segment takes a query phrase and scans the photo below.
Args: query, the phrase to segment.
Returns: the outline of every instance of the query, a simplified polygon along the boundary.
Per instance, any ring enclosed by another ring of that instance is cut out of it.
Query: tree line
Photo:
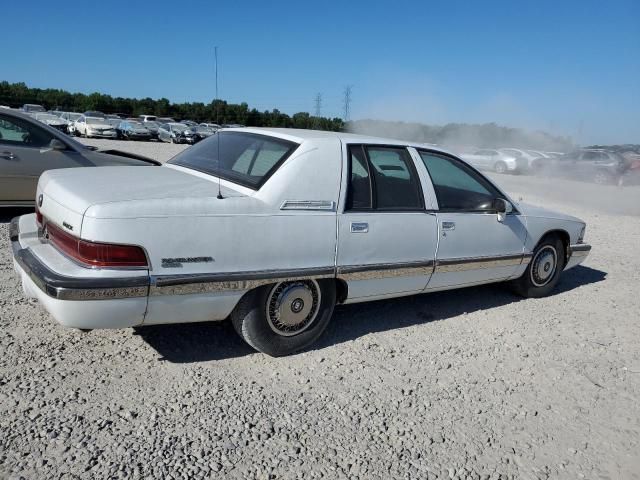
[[[340,131],[344,128],[344,121],[338,118],[315,117],[306,112],[301,112],[289,115],[276,109],[269,111],[260,111],[243,102],[239,104],[229,103],[223,100],[213,100],[207,104],[202,102],[182,103],[173,103],[165,98],[156,99],[148,98],[137,99],[133,98],[115,97],[97,92],[89,94],[73,93],[60,89],[50,89],[30,88],[24,82],[14,83],[0,81],[0,104],[16,108],[28,103],[39,104],[50,110],[58,110],[80,112],[91,110],[121,114],[134,117],[144,114],[175,118],[177,120],[187,119],[199,122],[209,122],[225,124],[239,123],[247,126],[295,128]]]

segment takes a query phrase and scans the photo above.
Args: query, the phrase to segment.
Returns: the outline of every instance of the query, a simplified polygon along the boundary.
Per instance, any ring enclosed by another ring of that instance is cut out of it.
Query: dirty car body
[[[66,326],[84,329],[220,320],[230,317],[238,333],[252,346],[271,355],[284,355],[306,347],[324,331],[336,303],[356,303],[508,280],[524,296],[548,295],[562,271],[583,262],[591,247],[583,243],[585,224],[577,218],[514,202],[484,175],[448,152],[424,145],[339,133],[281,129],[226,129],[186,150],[159,169],[104,168],[98,181],[88,170],[53,170],[42,175],[37,190],[39,212],[14,219],[11,232],[16,267],[27,295],[37,298],[58,322]]]

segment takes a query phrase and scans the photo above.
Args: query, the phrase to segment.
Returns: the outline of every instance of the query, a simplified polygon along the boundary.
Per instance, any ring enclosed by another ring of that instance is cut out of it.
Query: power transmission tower
[[[316,97],[315,98],[315,112],[314,127],[315,129],[319,128],[320,124],[320,120],[322,107],[322,93],[317,93]]]
[[[345,123],[349,121],[350,119],[350,106],[351,102],[352,86],[348,84],[345,88],[344,93],[344,118],[343,118]]]

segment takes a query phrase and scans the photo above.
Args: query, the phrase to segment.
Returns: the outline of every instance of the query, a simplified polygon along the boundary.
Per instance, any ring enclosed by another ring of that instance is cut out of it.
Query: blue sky
[[[640,142],[640,1],[618,1],[437,1],[289,2],[159,1],[56,2],[52,1],[4,2],[2,9],[4,43],[0,80],[88,93],[98,91],[116,96],[168,98],[172,101],[210,101],[214,96],[213,45],[219,45],[220,97],[232,102],[244,101],[261,110],[276,108],[288,113],[314,110],[314,95],[323,93],[322,115],[341,116],[344,86],[353,85],[351,118],[380,118],[438,124],[450,122],[491,122],[570,135],[580,143]]]

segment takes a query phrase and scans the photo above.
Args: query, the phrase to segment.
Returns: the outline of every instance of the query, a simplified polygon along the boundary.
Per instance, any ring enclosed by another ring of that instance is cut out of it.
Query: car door
[[[510,214],[498,215],[495,207],[496,199],[505,197],[490,181],[455,157],[428,150],[419,150],[418,154],[424,163],[432,182],[437,202],[437,217],[439,236],[435,270],[427,289],[438,289],[507,279],[520,268],[524,258],[524,246],[527,233],[524,221],[516,210]]]
[[[338,230],[337,267],[338,277],[346,281],[348,285],[348,301],[358,301],[422,291],[428,282],[433,270],[437,240],[437,226],[435,214],[426,212],[422,183],[428,178],[423,167],[418,168],[407,148],[399,146],[350,144],[344,147],[345,173],[342,203],[338,217]],[[431,208],[431,198],[425,203]]]
[[[9,203],[28,203],[33,202],[39,176],[44,170],[90,165],[90,163],[74,150],[53,150],[49,147],[52,140],[56,137],[46,130],[25,119],[0,114],[0,202]]]

